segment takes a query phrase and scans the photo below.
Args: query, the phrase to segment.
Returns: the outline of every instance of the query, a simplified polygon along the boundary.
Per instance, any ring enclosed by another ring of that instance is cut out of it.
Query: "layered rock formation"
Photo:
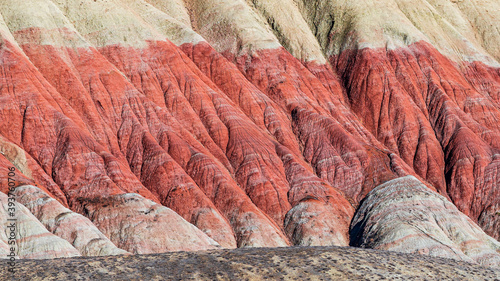
[[[500,239],[500,195],[497,173],[499,146],[500,40],[495,19],[500,16],[498,3],[488,0],[466,0],[454,3],[445,0],[427,1],[386,0],[382,1],[294,0],[278,1],[160,0],[8,0],[0,2],[0,152],[0,177],[6,182],[9,167],[16,167],[17,203],[26,205],[47,231],[67,240],[81,255],[100,255],[261,246],[272,247],[295,245],[311,246],[348,245],[372,235],[368,232],[350,241],[349,229],[354,215],[383,220],[370,212],[365,199],[371,190],[391,180],[413,176],[432,204],[447,200],[459,210],[435,209],[425,214],[440,216],[450,225],[463,224],[470,228],[461,241],[483,241],[465,250],[450,242],[469,258],[480,263],[499,249],[483,246],[490,239],[476,227],[475,222],[490,236]],[[411,236],[409,244],[421,245],[425,254],[434,243]],[[434,224],[424,231],[429,235],[441,229]],[[379,226],[390,231],[394,226],[387,221]]]
[[[56,280],[87,279],[104,280],[108,279],[119,280],[167,280],[190,279],[211,281],[215,279],[228,280],[266,280],[281,279],[300,280],[304,279],[374,280],[441,280],[445,279],[472,280],[494,280],[500,278],[500,269],[478,266],[470,263],[448,259],[383,251],[343,247],[289,247],[285,248],[249,248],[230,250],[183,252],[143,255],[74,258],[51,260],[18,260],[16,275],[5,271],[0,271],[0,278],[10,280]],[[0,266],[8,266],[6,261],[0,259]]]
[[[10,200],[7,195],[0,193],[0,198],[2,205],[0,212],[0,222],[4,231],[0,232],[0,246],[2,258],[7,258],[14,253],[16,258],[34,259],[68,257],[80,256],[79,251],[74,248],[69,242],[51,233],[32,215],[28,209],[21,204]]]
[[[23,204],[33,214],[38,214],[37,219],[44,225],[46,229],[69,242],[84,256],[91,256],[114,255],[127,254],[127,252],[118,248],[102,233],[92,223],[89,219],[64,207],[61,203],[49,196],[42,190],[38,187],[26,185],[17,187],[11,194],[16,201]]]
[[[419,253],[474,262],[489,266],[500,266],[500,243],[486,234],[466,216],[444,197],[430,190],[414,177],[408,176],[389,181],[373,189],[364,200],[353,219],[351,227],[351,245],[356,246],[410,253]]]

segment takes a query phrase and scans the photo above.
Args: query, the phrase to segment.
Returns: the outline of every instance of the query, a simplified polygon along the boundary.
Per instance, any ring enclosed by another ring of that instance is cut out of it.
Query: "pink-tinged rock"
[[[284,228],[286,234],[294,245],[313,246],[323,246],[327,245],[348,246],[349,240],[347,235],[349,224],[355,210],[342,193],[329,185],[327,181],[319,179],[313,172],[306,168],[308,166],[299,159],[293,156],[292,152],[281,145],[277,151],[284,164],[288,182],[290,183],[291,188],[288,193],[289,201],[293,207],[287,214],[284,221]]]
[[[420,176],[427,180],[436,188],[445,194],[444,166],[443,153],[431,125],[427,119],[428,115],[422,112],[423,105],[421,100],[415,101],[408,97],[409,94],[416,95],[415,93],[403,88],[397,78],[406,79],[406,70],[394,72],[389,60],[383,58],[384,51],[367,48],[360,50],[345,50],[338,58],[332,59],[332,64],[336,66],[343,84],[346,88],[352,111],[357,114],[363,125],[386,147],[398,155]]]
[[[346,219],[353,215],[348,207],[340,212],[337,205],[333,202],[324,202],[313,197],[304,199],[293,207],[287,214],[285,221],[285,231],[294,245],[301,246],[345,246],[349,245],[349,239],[345,234],[348,227],[348,222]]]
[[[488,235],[468,217],[462,213],[450,202],[442,196],[430,190],[413,176],[408,176],[389,181],[377,187],[368,194],[354,216],[351,226],[351,245],[355,246],[409,253],[424,254],[473,262],[488,266],[500,266],[500,243]]]
[[[230,60],[234,61],[245,77],[277,104],[283,108],[291,121],[293,131],[301,148],[303,157],[312,167],[318,177],[325,180],[332,186],[343,192],[347,198],[355,204],[361,200],[373,187],[389,179],[414,173],[411,168],[388,150],[364,128],[362,124],[345,103],[342,89],[336,89],[331,85],[325,85],[309,70],[299,61],[282,48],[274,49],[260,50],[253,53],[234,58],[232,54],[225,54]],[[317,74],[321,73],[333,79],[337,79],[329,67],[322,67],[309,63],[310,67]],[[339,84],[339,81],[332,81],[333,84]]]
[[[34,259],[53,258],[71,257],[80,256],[79,251],[74,248],[69,242],[49,232],[26,207],[15,201],[16,195],[9,196],[0,192],[0,202],[2,207],[0,209],[0,224],[2,227],[2,235],[0,235],[2,252],[6,250],[4,246],[8,245],[8,254],[12,245],[8,239],[14,235],[16,258]],[[7,255],[3,254],[1,258],[7,258]],[[15,219],[15,221],[9,220],[10,219]]]
[[[42,145],[28,130],[23,148],[36,159],[51,176],[66,196],[72,210],[85,214],[84,202],[117,195],[126,192],[135,192],[169,207],[226,247],[245,246],[284,246],[290,244],[284,230],[284,220],[290,209],[308,195],[298,189],[309,189],[323,202],[329,202],[329,207],[317,209],[336,214],[324,213],[323,217],[333,218],[327,224],[330,232],[347,238],[347,226],[353,211],[347,200],[328,183],[319,179],[307,162],[303,159],[286,111],[247,80],[237,68],[206,44],[193,48],[192,58],[200,58],[208,52],[220,70],[207,74],[206,59],[192,61],[172,43],[164,40],[143,40],[137,44],[105,44],[96,49],[86,44],[71,45],[75,38],[81,40],[76,30],[85,29],[85,23],[75,22],[75,30],[69,27],[49,29],[35,27],[15,30],[14,36],[21,44],[21,48],[36,68],[34,72],[41,81],[50,82],[51,96],[55,97],[83,130],[75,130],[70,121],[63,131],[47,122],[51,134],[58,137],[59,145]],[[313,84],[313,89],[307,92],[312,95],[323,86],[310,73],[304,84]],[[53,13],[45,14],[59,22],[65,22],[64,16],[55,8]],[[302,66],[299,62],[280,49],[280,54],[296,67]],[[109,21],[97,19],[105,29],[114,27],[113,18]],[[55,37],[61,39],[53,44],[39,44]],[[301,216],[295,212],[289,223],[294,224]],[[39,153],[40,147],[47,147],[48,155]],[[29,16],[32,10],[21,10],[22,15]],[[292,76],[297,77],[305,73],[303,68]],[[130,31],[130,38],[141,41]],[[247,89],[238,94],[238,87]],[[287,197],[292,189],[293,199]],[[330,100],[329,96],[323,95],[322,99]],[[74,16],[73,11],[63,11]],[[110,14],[117,12],[112,8]]]
[[[204,74],[227,96],[257,125],[271,134],[276,140],[296,154],[300,156],[300,150],[297,143],[294,141],[295,137],[291,128],[291,124],[287,115],[279,105],[274,102],[249,81],[245,77],[234,64],[227,60],[224,56],[217,52],[207,42],[201,42],[195,45],[191,44],[183,44],[181,48]]]
[[[219,248],[219,244],[193,225],[188,222],[170,209],[145,198],[137,194],[128,193],[111,197],[105,197],[91,201],[82,199],[83,211],[102,232],[117,246],[132,253],[137,253],[141,254],[174,251],[205,250]]]
[[[106,245],[102,252],[115,253],[114,243],[133,253],[209,249],[218,244],[226,248],[260,246],[272,247],[294,245],[348,245],[350,222],[356,208],[373,188],[395,178],[413,175],[430,189],[450,199],[463,212],[494,237],[500,235],[498,174],[500,145],[499,70],[479,63],[455,63],[410,31],[410,39],[399,40],[400,33],[390,29],[383,41],[395,39],[397,44],[382,45],[377,32],[367,34],[365,29],[334,18],[345,5],[319,13],[309,3],[287,1],[278,5],[293,7],[293,26],[287,25],[278,6],[262,1],[230,3],[218,0],[190,2],[188,21],[177,22],[171,10],[152,2],[137,0],[123,1],[27,0],[14,6],[15,0],[0,3],[0,173],[15,165],[17,185],[38,185],[43,192],[61,202],[61,206],[38,191],[32,197],[23,193],[32,211],[52,232],[79,239],[68,239],[84,254],[101,254],[91,243],[93,236]],[[349,17],[366,9],[366,5],[346,2]],[[70,210],[90,218],[90,222],[77,215],[62,215],[59,227],[53,219]],[[380,25],[378,13],[352,17],[353,22],[366,16]],[[72,229],[74,219],[87,228]],[[319,1],[325,8],[339,1]],[[334,55],[326,64],[322,54]],[[234,18],[234,7],[239,7],[238,18]],[[300,14],[298,8],[314,11]],[[309,31],[305,22],[316,25]],[[304,42],[317,36],[318,42]],[[413,24],[406,22],[403,31]]]
[[[226,219],[214,208],[213,204],[229,212],[224,214],[233,225],[247,224],[234,221],[234,211],[226,206],[221,207],[218,202],[225,199],[213,197],[219,189],[232,189],[239,192],[228,192],[236,196],[242,196],[246,206],[254,204],[242,193],[232,177],[213,154],[204,147],[165,110],[156,106],[138,92],[130,91],[129,95],[135,94],[140,101],[124,99],[123,92],[114,90],[109,84],[109,93],[114,91],[114,96],[126,101],[121,119],[122,124],[116,134],[122,150],[132,170],[160,202],[171,208],[221,243],[225,247],[236,247],[236,240],[249,235],[234,234]],[[136,50],[115,47],[102,51],[110,57],[119,56],[123,58],[122,64],[133,66],[136,60],[141,61]],[[271,224],[270,228],[275,234],[265,234],[274,237],[267,246],[286,244],[284,237],[273,223],[255,207],[251,207],[256,218],[263,223]],[[163,59],[163,54],[168,54],[167,50],[176,48],[167,42],[152,44],[151,52],[143,51],[144,61],[155,61],[156,55]],[[92,68],[88,65],[71,75],[76,79],[80,79],[90,72],[103,71],[114,67],[110,64],[96,65]],[[54,66],[39,58],[34,60],[43,73],[48,73]],[[49,47],[42,47],[52,54],[52,62],[60,56],[57,49]],[[149,91],[148,96],[154,101],[158,95],[164,100],[162,91]],[[110,79],[113,83],[129,85],[121,76]],[[38,54],[34,50],[39,48],[25,46],[25,50],[34,57]],[[59,80],[51,80],[63,93],[67,91]],[[156,71],[164,71],[162,67],[152,63],[151,68]],[[203,127],[198,116],[191,111],[199,126]],[[201,135],[200,138],[206,139],[208,143],[212,141],[208,135]],[[158,77],[175,79],[161,72]],[[176,100],[185,100],[186,107],[190,105],[182,95]],[[269,228],[248,228],[253,232]],[[101,92],[97,89],[89,91],[95,95]],[[247,241],[241,240],[239,244],[252,245]],[[176,57],[176,63],[182,63],[181,57]],[[266,245],[266,241],[260,241],[257,245]],[[214,204],[208,200],[205,194],[209,195]],[[138,75],[151,75],[151,73],[139,73]],[[75,55],[74,59],[78,61],[81,57]],[[100,100],[113,98],[102,96]],[[203,188],[203,192],[198,188],[197,183]],[[82,95],[91,96],[87,93],[82,91]],[[140,110],[130,110],[130,108],[140,108]],[[145,83],[141,88],[148,88]],[[148,81],[146,78],[138,81]],[[224,191],[219,194],[229,194]]]
[[[44,191],[37,187],[28,185],[18,186],[12,194],[16,197],[17,202],[22,204],[29,209],[32,214],[45,226],[47,230],[71,243],[83,256],[97,256],[110,255],[129,254],[126,251],[118,248],[103,234],[92,223],[89,219],[64,207],[61,203],[46,194]]]
[[[409,46],[392,50],[367,48],[342,52],[339,56],[332,57],[331,62],[338,69],[343,85],[347,87],[352,110],[356,113],[366,127],[388,148],[403,159],[417,174],[430,183],[443,195],[451,199],[458,209],[483,226],[487,233],[498,239],[500,228],[492,227],[498,224],[499,216],[495,215],[498,210],[500,194],[496,177],[499,165],[498,152],[500,148],[500,131],[497,124],[500,119],[500,111],[495,97],[498,87],[498,69],[489,68],[480,62],[457,64],[437,51],[434,47],[425,42],[418,42]]]
[[[198,123],[205,125],[208,136],[196,136],[201,140],[209,136],[224,153],[226,158],[234,170],[234,178],[245,191],[255,204],[274,220],[276,224],[281,225],[284,217],[290,206],[286,199],[286,194],[288,187],[283,171],[282,164],[274,151],[274,141],[246,116],[198,70],[190,60],[171,43],[159,41],[150,43],[150,48],[141,51],[140,59],[134,54],[135,50],[116,47],[107,47],[100,50],[111,60],[117,56],[122,58],[117,64],[128,75],[127,66],[136,62],[145,61],[154,72],[164,73],[165,65],[173,69],[164,75],[157,75],[164,85],[169,85],[168,80],[173,80],[180,86],[177,91],[173,86],[170,91],[178,92],[183,96],[168,93],[158,92],[167,102],[167,106],[171,111],[173,116],[183,124],[190,124],[191,117],[185,113],[194,112]],[[173,147],[174,140],[169,139],[168,148],[171,156],[182,165],[187,158],[178,158],[189,148]],[[168,105],[177,100],[185,100],[183,107]],[[131,69],[135,71],[142,75],[142,69],[136,67]],[[136,88],[143,88],[146,84],[142,81],[142,85],[136,84]],[[186,126],[195,136],[194,127]],[[214,168],[219,170],[224,168],[214,163]],[[213,150],[207,147],[212,155],[218,155]],[[163,146],[166,150],[166,140],[162,140]],[[192,179],[199,176],[191,175]],[[202,150],[191,144],[197,150]]]
[[[123,76],[112,76],[107,78],[107,83],[100,88],[83,89],[80,84],[91,84],[93,77],[115,70],[114,66],[105,60],[99,53],[91,49],[81,49],[79,55],[70,49],[57,48],[50,46],[32,46],[24,45],[25,52],[30,56],[41,71],[51,81],[70,103],[77,108],[82,118],[87,117],[90,110],[97,112],[100,108],[94,108],[94,103],[101,104],[109,104],[115,102],[115,107],[123,109],[121,116],[117,117],[112,114],[113,110],[107,110],[99,114],[106,120],[115,119],[121,125],[113,126],[102,120],[97,124],[95,120],[88,125],[95,129],[94,135],[105,128],[108,149],[115,152],[121,163],[128,165],[141,181],[154,195],[153,199],[158,198],[159,202],[171,207],[189,221],[200,225],[203,230],[219,241],[226,247],[236,247],[236,241],[229,225],[193,181],[179,165],[184,159],[176,158],[177,162],[167,153],[170,145],[174,153],[179,151],[184,152],[195,149],[181,143],[183,138],[196,142],[177,122],[167,111],[156,106],[135,89],[130,84]],[[101,58],[89,64],[83,64],[82,60],[87,60],[80,54],[84,53]],[[66,76],[66,80],[60,80],[61,76],[53,75],[54,61]],[[75,64],[80,66],[75,69],[71,68],[64,59],[65,53],[69,53]],[[51,62],[37,55],[39,52],[51,53]],[[92,108],[87,109],[77,107],[80,102],[91,104]],[[67,80],[75,82],[75,87],[67,88]],[[80,93],[78,100],[71,97],[77,89]],[[136,98],[127,97],[126,92],[121,90],[122,86],[129,89],[128,95]],[[158,142],[166,145],[164,150]],[[115,144],[119,144],[120,148],[114,148]],[[179,192],[183,192],[183,196],[179,196]],[[178,192],[171,192],[174,188]],[[156,141],[151,134],[157,137]],[[198,148],[202,146],[197,143]],[[130,176],[129,172],[124,172]]]
[[[131,171],[123,157],[119,155],[115,156],[108,151],[105,147],[96,142],[86,129],[79,126],[82,122],[78,115],[44,78],[25,56],[13,45],[6,44],[2,54],[3,66],[9,69],[9,74],[2,72],[1,80],[11,85],[19,83],[20,86],[13,89],[2,89],[5,101],[4,106],[19,108],[20,104],[25,110],[15,110],[11,113],[1,115],[2,123],[13,125],[0,128],[4,137],[11,140],[18,140],[20,145],[29,155],[33,156],[46,173],[49,174],[65,195],[72,210],[83,214],[82,198],[88,200],[120,194],[127,192],[136,192],[154,200],[158,200],[152,193],[145,188]],[[194,249],[199,245],[201,249],[209,248],[213,241],[208,242],[208,237],[204,236],[199,241],[193,238],[193,245],[182,239],[185,248]],[[104,82],[115,79],[125,79],[117,71],[101,76]],[[143,251],[164,251],[171,248],[165,247],[152,247]],[[112,226],[117,228],[117,232],[121,231],[120,225],[122,222],[115,217]],[[121,89],[128,87],[126,83],[122,85],[110,85],[111,89],[115,88]],[[129,228],[128,234],[133,235],[136,228]],[[28,69],[31,75],[24,75]],[[86,55],[97,54],[90,51]],[[98,83],[97,87],[102,87],[102,83]],[[20,125],[23,130],[16,130]],[[124,114],[128,113],[125,106]],[[122,217],[123,221],[130,219]],[[82,59],[86,58],[82,52]],[[173,239],[173,244],[178,242]]]

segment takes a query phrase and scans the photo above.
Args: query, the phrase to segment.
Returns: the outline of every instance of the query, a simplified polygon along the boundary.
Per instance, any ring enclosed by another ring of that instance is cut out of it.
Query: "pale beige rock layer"
[[[112,255],[127,254],[126,251],[118,248],[103,234],[92,223],[89,219],[62,206],[59,202],[48,195],[42,190],[34,186],[25,185],[17,187],[13,193],[16,197],[16,200],[28,208],[47,229],[54,234],[68,241],[84,256],[93,256]]]
[[[459,1],[437,0],[428,1],[424,0],[369,0],[363,1],[323,0],[294,0],[312,30],[316,30],[315,35],[327,56],[336,55],[346,49],[379,48],[385,48],[392,49],[409,45],[419,41],[425,41],[431,43],[442,53],[457,61],[466,61],[470,62],[478,60],[498,67],[500,34],[495,20],[500,14],[500,3],[490,0],[467,0]]]
[[[86,1],[64,0],[24,1],[6,0],[1,3],[3,16],[11,19],[7,22],[12,32],[26,28],[39,27],[48,29],[65,28],[73,31],[75,25],[80,34],[97,47],[113,44],[119,44],[138,47],[145,47],[143,40],[156,40],[165,36],[177,44],[204,42],[203,36],[219,52],[229,51],[234,54],[243,54],[259,50],[283,46],[299,60],[325,63],[327,57],[339,54],[342,50],[368,47],[392,49],[405,46],[422,40],[430,43],[454,60],[474,61],[478,60],[497,66],[500,58],[500,33],[494,21],[500,16],[499,4],[492,0],[469,0],[459,1],[437,0],[428,1],[388,0],[344,1],[336,0],[314,1],[290,0],[277,2],[269,0],[250,1],[194,0],[185,1],[131,0]],[[50,40],[45,38],[42,44],[55,44],[62,39],[55,33]],[[47,13],[54,15],[62,13],[67,17],[55,21],[42,15]],[[20,10],[33,15],[13,18]],[[79,37],[71,43],[78,45],[87,44]],[[116,26],[111,33],[105,26],[109,24]]]

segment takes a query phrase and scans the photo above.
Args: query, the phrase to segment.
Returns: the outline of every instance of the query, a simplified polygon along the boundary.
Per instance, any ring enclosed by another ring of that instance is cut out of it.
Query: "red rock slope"
[[[1,97],[0,164],[2,183],[7,181],[7,168],[16,167],[16,184],[33,186],[33,195],[19,190],[18,202],[25,205],[49,232],[69,241],[81,255],[140,253],[253,246],[322,245],[350,245],[349,226],[359,204],[374,187],[399,177],[414,176],[432,192],[441,194],[493,238],[500,239],[500,194],[497,181],[500,75],[497,25],[494,20],[500,7],[494,1],[412,1],[396,0],[347,2],[334,0],[296,1],[142,0],[37,0],[19,1],[9,0],[0,2],[0,93]],[[75,227],[71,221],[89,226],[90,231]],[[57,214],[70,214],[64,221]]]

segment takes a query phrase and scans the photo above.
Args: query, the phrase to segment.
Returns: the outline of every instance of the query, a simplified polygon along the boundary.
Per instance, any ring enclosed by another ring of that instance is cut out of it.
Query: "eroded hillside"
[[[214,249],[213,248],[353,245],[454,258],[494,266],[500,265],[500,68],[500,37],[497,20],[500,16],[500,4],[493,0],[433,1],[380,0],[350,1],[328,0],[245,1],[199,0],[5,0],[0,3],[0,178],[6,183],[10,166],[15,168],[17,212],[23,231],[19,231],[17,255],[22,258],[46,258]],[[406,219],[388,220],[384,213],[402,208],[420,218],[405,226]],[[7,237],[0,234],[0,254],[8,253]],[[7,204],[0,213],[3,224],[7,223]],[[8,184],[1,184],[3,193],[8,193]]]

